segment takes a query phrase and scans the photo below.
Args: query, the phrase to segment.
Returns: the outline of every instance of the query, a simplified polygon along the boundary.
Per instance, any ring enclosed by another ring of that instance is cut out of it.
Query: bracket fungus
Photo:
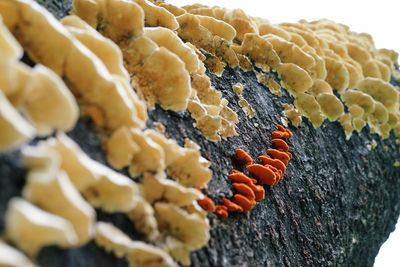
[[[15,110],[2,91],[0,91],[0,125],[1,129],[0,136],[0,150],[9,150],[14,149],[19,146],[23,143],[33,138],[36,133],[35,128],[31,125]]]
[[[160,27],[156,27],[152,28],[144,28],[144,35],[154,41],[158,46],[167,48],[170,51],[178,56],[185,64],[186,69],[190,74],[199,71],[201,63],[193,49],[187,45],[178,37],[176,33],[169,29]]]
[[[399,92],[389,83],[376,78],[366,78],[357,85],[357,88],[361,91],[369,95],[377,101],[383,104],[387,109],[392,110],[398,110],[399,100]]]
[[[191,91],[190,82],[190,78],[183,62],[174,54],[164,47],[160,47],[158,50],[145,59],[143,66],[134,78],[134,85],[139,91],[142,96],[149,101],[150,107],[154,106],[154,102],[157,100],[164,109],[175,111],[180,111],[186,109]],[[164,72],[165,69],[169,69],[168,73]]]
[[[129,81],[130,79],[129,73],[128,73],[123,64],[123,58],[122,53],[118,46],[113,42],[107,38],[104,37],[83,20],[77,16],[73,15],[69,15],[71,16],[64,17],[61,21],[64,26],[83,44],[93,52],[103,63],[111,74],[119,76]]]
[[[9,202],[5,218],[6,228],[6,233],[8,238],[29,256],[34,256],[39,252],[42,247],[50,245],[57,245],[66,248],[75,246],[77,244],[78,240],[77,236],[71,223],[61,217],[49,213],[42,210],[22,199],[18,198],[14,198]]]
[[[189,188],[185,187],[174,181],[164,178],[160,179],[150,175],[144,174],[143,180],[141,184],[141,188],[143,196],[149,203],[153,203],[159,201],[165,201],[173,204],[179,207],[183,207],[191,205],[192,202],[202,197],[202,195],[197,189]]]
[[[67,220],[73,225],[78,241],[76,244],[78,246],[83,245],[91,239],[93,235],[93,227],[95,219],[95,211],[83,198],[75,188],[69,179],[65,172],[49,169],[34,168],[29,171],[26,184],[23,190],[23,196],[32,203],[51,213],[59,216]],[[51,201],[47,200],[51,197]]]
[[[27,84],[27,90],[30,97],[26,97],[21,106],[24,113],[32,122],[37,130],[39,135],[47,135],[55,129],[65,131],[71,130],[75,125],[78,119],[79,113],[78,107],[75,99],[63,82],[57,75],[49,69],[40,65],[36,65],[32,70],[32,75]]]
[[[277,71],[281,78],[284,85],[289,91],[290,93],[294,94],[303,93],[307,91],[308,89],[312,87],[313,83],[312,79],[307,72],[298,66],[292,63],[284,63],[277,66]]]
[[[228,42],[232,42],[236,35],[236,31],[234,27],[233,27],[229,24],[221,20],[216,19],[212,17],[208,16],[197,15],[196,17],[199,19],[200,25],[208,29],[211,33],[220,37],[228,41]]]
[[[104,248],[107,252],[113,252],[118,257],[125,257],[131,266],[144,267],[150,266],[157,267],[176,267],[177,265],[167,253],[161,249],[143,242],[133,241],[129,237],[116,227],[109,223],[101,222],[96,223],[96,235],[95,240],[97,245]]]
[[[145,16],[145,23],[150,26],[156,27],[157,26],[162,26],[166,28],[168,28],[172,30],[176,30],[180,27],[174,15],[171,13],[166,9],[162,7],[158,6],[147,0],[133,0],[143,9]]]
[[[0,266],[13,267],[22,267],[20,266],[29,267],[35,267],[36,265],[29,260],[23,253],[12,247],[0,241]]]
[[[190,214],[184,210],[179,208],[174,205],[167,203],[162,203],[160,202],[155,204],[156,217],[159,223],[161,229],[163,229],[170,235],[174,237],[179,240],[187,246],[191,251],[196,250],[204,246],[208,242],[209,238],[209,225],[208,220],[204,220],[202,217],[197,214]]]
[[[299,93],[296,97],[294,103],[294,104],[299,111],[306,117],[307,117],[315,128],[319,128],[321,126],[325,119],[325,117],[322,113],[321,107],[314,96],[306,93]],[[336,114],[332,114],[330,115],[336,116]]]

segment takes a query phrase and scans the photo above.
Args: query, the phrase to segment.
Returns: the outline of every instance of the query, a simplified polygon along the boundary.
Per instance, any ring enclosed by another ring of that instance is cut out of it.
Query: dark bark
[[[393,135],[384,141],[364,129],[361,134],[356,134],[347,142],[339,123],[325,122],[320,129],[314,129],[306,120],[299,129],[293,129],[294,136],[289,142],[293,157],[289,164],[284,180],[276,187],[267,189],[266,200],[260,201],[250,213],[233,215],[227,220],[221,220],[210,214],[211,238],[208,246],[192,255],[192,266],[372,266],[378,250],[395,226],[400,210],[400,171],[392,165],[400,156],[400,152]],[[232,195],[231,186],[226,175],[233,165],[232,154],[235,148],[242,147],[255,157],[263,153],[266,148],[271,147],[271,132],[280,121],[281,103],[293,101],[286,95],[279,99],[258,83],[253,72],[244,72],[227,68],[221,78],[210,74],[213,84],[229,100],[231,107],[241,116],[238,128],[239,136],[216,143],[208,142],[193,125],[193,121],[187,112],[179,114],[165,111],[157,107],[150,115],[149,127],[156,120],[166,125],[166,136],[176,139],[182,144],[185,137],[195,140],[201,147],[203,156],[211,161],[214,174],[206,193],[215,199]],[[92,243],[82,248],[67,251],[54,248],[45,248],[37,259],[42,266],[86,266],[127,266],[125,262],[104,252]],[[19,195],[24,182],[24,171],[21,166],[19,151],[0,155],[0,233],[4,227],[3,219],[7,201],[13,196]],[[69,135],[94,159],[105,162],[98,135],[90,120],[83,118]],[[231,86],[240,81],[245,87],[244,96],[258,113],[254,119],[248,119],[237,104],[237,96],[231,91]],[[98,219],[113,222],[133,238],[141,239],[133,230],[129,221],[122,215],[109,215],[98,212]],[[49,8],[59,16],[64,15],[68,0],[61,5],[53,5]],[[366,148],[375,139],[378,145],[373,151]],[[48,6],[54,1],[38,1]]]

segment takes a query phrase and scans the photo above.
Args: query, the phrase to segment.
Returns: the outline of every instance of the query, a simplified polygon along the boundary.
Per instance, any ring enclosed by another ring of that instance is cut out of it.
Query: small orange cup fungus
[[[204,198],[197,201],[201,208],[208,212],[214,212],[216,207],[212,199],[206,196]]]
[[[257,178],[259,183],[261,184],[274,185],[276,180],[276,177],[274,172],[269,168],[260,164],[254,164],[247,166],[248,171]]]

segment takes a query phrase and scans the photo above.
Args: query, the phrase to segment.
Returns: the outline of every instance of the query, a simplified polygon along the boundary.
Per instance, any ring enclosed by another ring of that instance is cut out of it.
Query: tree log
[[[372,266],[381,245],[394,229],[400,210],[400,170],[393,166],[396,159],[400,159],[400,151],[394,135],[383,141],[377,136],[369,133],[369,129],[365,129],[359,134],[354,134],[348,142],[339,123],[326,121],[319,129],[314,129],[306,119],[299,128],[291,128],[294,134],[289,143],[293,156],[283,180],[278,186],[266,189],[266,199],[258,203],[250,213],[232,215],[226,220],[221,220],[211,213],[211,239],[208,246],[192,254],[192,266],[364,266]],[[238,127],[239,136],[216,143],[207,141],[193,125],[193,121],[188,113],[167,112],[158,107],[150,113],[149,127],[157,120],[166,126],[166,136],[176,139],[181,145],[186,137],[198,143],[203,156],[212,162],[213,178],[205,193],[216,199],[233,194],[227,174],[234,165],[232,156],[235,148],[242,147],[254,157],[264,153],[265,149],[271,147],[271,133],[281,121],[281,104],[294,101],[285,92],[283,97],[275,97],[264,87],[257,82],[254,72],[244,72],[238,69],[226,68],[221,78],[209,73],[214,85],[230,103],[230,107],[238,113],[240,120]],[[98,248],[92,243],[81,248],[66,250],[50,247],[43,250],[38,257],[39,266],[80,267],[127,266],[126,262],[118,259]],[[25,171],[22,167],[20,151],[0,155],[0,233],[4,228],[4,215],[7,202],[11,197],[20,195],[24,182]],[[106,162],[98,132],[89,119],[81,118],[75,129],[68,134],[91,157],[101,162]],[[134,239],[142,238],[134,230],[131,223],[125,216],[116,214],[110,215],[98,211],[98,220],[112,222]],[[257,116],[249,120],[238,105],[238,98],[232,90],[232,85],[239,82],[245,86],[244,96],[256,111]],[[70,1],[38,1],[58,17],[64,16],[69,9]],[[378,143],[374,150],[367,147],[374,140]]]

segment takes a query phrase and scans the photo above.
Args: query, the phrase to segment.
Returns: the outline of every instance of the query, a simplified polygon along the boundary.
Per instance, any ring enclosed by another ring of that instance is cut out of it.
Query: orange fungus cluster
[[[289,151],[289,147],[285,140],[292,137],[291,131],[278,124],[276,130],[272,132],[272,143],[274,148],[270,148],[266,150],[266,154],[258,157],[259,163],[254,163],[253,159],[247,152],[240,148],[236,149],[235,154],[235,158],[238,163],[245,166],[251,177],[240,171],[233,169],[227,178],[231,181],[235,194],[229,199],[224,197],[221,204],[215,205],[210,198],[206,197],[198,201],[199,205],[205,210],[209,212],[213,212],[218,216],[222,218],[227,218],[229,214],[235,212],[240,213],[249,211],[254,208],[257,202],[265,198],[265,192],[264,185],[274,186],[278,184],[282,179],[292,155]]]

